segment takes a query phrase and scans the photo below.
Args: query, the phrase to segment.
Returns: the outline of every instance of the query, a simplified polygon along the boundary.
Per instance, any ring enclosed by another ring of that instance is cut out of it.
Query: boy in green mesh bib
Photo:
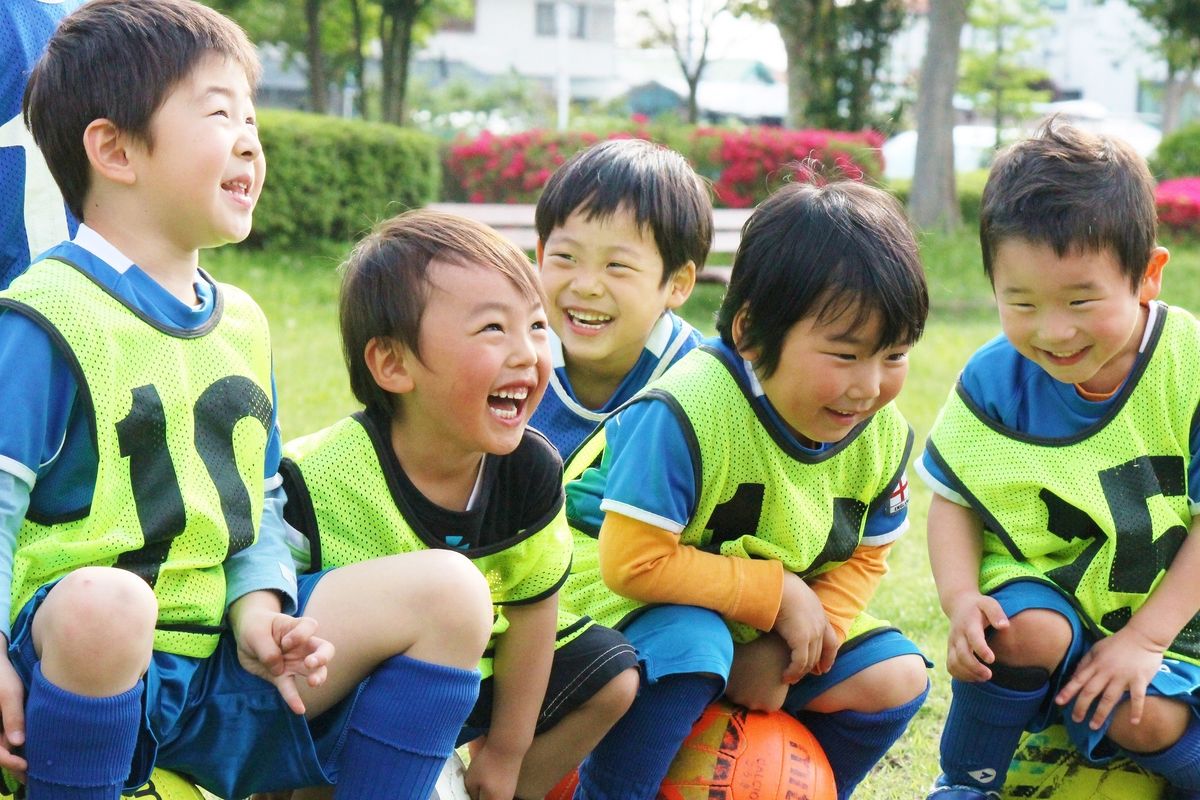
[[[366,409],[324,430],[288,444],[283,469],[289,499],[285,518],[306,537],[295,544],[296,559],[310,571],[401,553],[451,551],[466,554],[487,579],[498,613],[493,639],[480,666],[484,678],[479,701],[458,738],[477,741],[466,777],[467,792],[479,798],[541,798],[574,767],[627,708],[637,687],[634,651],[621,634],[558,611],[558,593],[571,563],[571,539],[564,516],[561,459],[547,439],[526,424],[546,388],[549,370],[548,327],[536,273],[525,255],[488,227],[458,216],[416,210],[389,220],[359,244],[344,266],[340,311],[343,347],[353,391]],[[430,596],[428,625],[438,627],[438,607],[456,602],[453,596]]]
[[[1014,145],[997,159],[983,195],[980,235],[984,268],[994,287],[1003,333],[972,355],[935,425],[919,468],[935,493],[929,515],[929,553],[943,609],[951,622],[947,666],[953,678],[953,700],[941,743],[942,774],[930,796],[942,800],[997,798],[1020,736],[1061,720],[1083,756],[1100,763],[1122,754],[1169,781],[1171,797],[1200,797],[1200,722],[1197,711],[1200,676],[1200,538],[1193,534],[1200,493],[1200,441],[1196,413],[1200,403],[1200,326],[1189,312],[1156,302],[1169,253],[1157,245],[1153,180],[1142,158],[1119,140],[1095,136],[1052,120],[1032,138]]]
[[[575,532],[576,556],[564,595],[573,610],[619,628],[636,647],[643,662],[644,684],[632,708],[581,766],[579,799],[653,799],[675,752],[706,705],[722,693],[751,708],[784,709],[810,727],[828,757],[844,799],[903,732],[928,690],[925,663],[915,645],[891,627],[865,613],[892,545],[907,528],[905,471],[912,433],[893,402],[907,375],[909,349],[922,333],[929,301],[915,243],[895,199],[862,184],[841,181],[824,186],[790,184],[769,197],[747,221],[717,325],[720,336],[693,350],[614,415],[574,453],[567,467],[568,517]]]
[[[284,537],[272,359],[266,318],[250,297],[199,270],[200,250],[246,238],[266,173],[252,99],[260,65],[242,29],[212,9],[190,0],[92,0],[65,18],[29,78],[23,114],[70,209],[82,222],[75,238],[47,251],[0,295],[0,624],[8,645],[0,659],[0,766],[23,780],[35,800],[109,800],[145,784],[155,765],[178,772],[223,798],[335,780],[346,798],[426,797],[478,692],[477,664],[490,622],[485,582],[456,554],[366,564],[297,580]],[[424,625],[427,595],[454,592],[461,602],[440,618],[444,631]],[[411,576],[399,589],[394,584],[398,570]],[[361,602],[375,613],[354,615]]]

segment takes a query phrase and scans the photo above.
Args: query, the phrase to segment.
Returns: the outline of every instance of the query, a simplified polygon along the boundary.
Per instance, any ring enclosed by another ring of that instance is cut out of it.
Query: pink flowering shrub
[[[1163,226],[1176,231],[1200,235],[1200,177],[1184,177],[1164,181],[1156,187],[1156,203],[1160,222]]]
[[[707,127],[654,131],[642,120],[635,119],[627,129],[610,132],[604,137],[594,133],[573,131],[562,133],[534,130],[504,137],[485,133],[473,139],[459,141],[450,146],[445,157],[446,199],[471,202],[532,203],[555,168],[580,149],[604,138],[634,137],[659,141],[680,151],[700,173],[713,183],[716,206],[749,207],[759,202],[789,174],[803,180],[822,180],[836,176],[877,179],[882,172],[881,134],[871,131],[852,133],[821,130],[791,130],[763,127],[736,130]]]

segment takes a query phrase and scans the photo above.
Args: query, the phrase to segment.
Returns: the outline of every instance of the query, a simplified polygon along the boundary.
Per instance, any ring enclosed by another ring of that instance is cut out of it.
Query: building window
[[[536,3],[536,35],[552,37],[557,35],[557,3],[551,0]],[[567,3],[568,37],[575,39],[588,39],[588,6],[581,3]]]

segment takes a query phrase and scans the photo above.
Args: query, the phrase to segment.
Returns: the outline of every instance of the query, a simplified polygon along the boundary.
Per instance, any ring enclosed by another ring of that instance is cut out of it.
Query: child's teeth
[[[493,395],[502,398],[518,400],[524,400],[528,394],[528,388],[517,388],[519,389],[505,390],[500,390]]]

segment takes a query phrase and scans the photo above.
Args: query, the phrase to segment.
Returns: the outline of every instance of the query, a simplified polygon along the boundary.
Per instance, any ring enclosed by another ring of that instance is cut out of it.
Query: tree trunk
[[[956,192],[953,146],[954,113],[952,100],[957,83],[961,32],[967,20],[966,7],[968,0],[932,0],[926,51],[920,76],[916,109],[918,137],[915,159],[915,170],[908,203],[910,216],[919,228],[938,228],[949,231],[961,226],[961,215]]]
[[[321,43],[321,25],[320,16],[322,0],[305,0],[304,11],[307,29],[306,36],[306,56],[308,64],[309,103],[313,112],[323,114],[328,112],[327,86],[328,82],[325,69],[324,54]]]
[[[352,33],[354,44],[354,62],[353,69],[358,91],[355,101],[355,108],[361,119],[367,120],[367,110],[365,84],[366,63],[365,58],[365,33],[360,0],[350,0],[350,5],[352,16]]]
[[[383,121],[399,125],[405,124],[405,98],[414,24],[427,0],[404,0],[400,2],[389,2],[384,4],[380,21],[382,87],[381,110]]]

